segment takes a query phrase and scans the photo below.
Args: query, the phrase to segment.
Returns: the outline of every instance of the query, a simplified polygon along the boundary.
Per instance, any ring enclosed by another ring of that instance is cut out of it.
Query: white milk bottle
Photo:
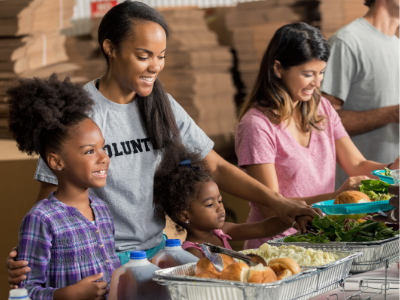
[[[20,288],[22,289],[16,289],[10,290],[9,295],[9,296],[8,300],[17,300],[15,299],[24,300],[31,300],[28,294],[28,293],[27,289],[26,289]]]
[[[189,263],[196,262],[200,259],[181,248],[181,243],[180,239],[168,239],[166,242],[166,246],[164,250],[162,250],[152,259],[152,263],[162,269],[183,265]]]
[[[152,280],[155,271],[161,269],[148,261],[146,255],[146,251],[132,251],[130,254],[130,261],[113,272],[108,300],[165,300],[169,299],[168,293],[166,287],[158,284]]]

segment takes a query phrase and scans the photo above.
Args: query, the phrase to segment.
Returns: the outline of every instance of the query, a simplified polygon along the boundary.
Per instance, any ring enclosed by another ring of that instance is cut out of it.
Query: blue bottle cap
[[[181,242],[180,239],[167,239],[166,242],[166,247],[174,247],[181,246]]]
[[[145,259],[147,258],[146,253],[145,251],[139,250],[134,250],[136,251],[131,251],[130,254],[130,259],[135,260]]]

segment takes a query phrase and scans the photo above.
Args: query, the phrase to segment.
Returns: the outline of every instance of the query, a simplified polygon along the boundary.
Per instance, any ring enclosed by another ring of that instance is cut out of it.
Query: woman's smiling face
[[[315,89],[320,87],[320,84],[323,78],[324,73],[326,66],[326,62],[320,60],[314,59],[298,66],[294,66],[285,71],[277,61],[274,66],[275,72],[277,76],[281,78],[293,101],[297,103],[299,101],[307,101],[311,100],[313,94]]]
[[[165,31],[159,24],[147,21],[148,22],[135,22],[134,31],[122,42],[119,49],[115,49],[105,42],[105,46],[106,52],[112,53],[109,57],[110,65],[110,70],[124,88],[130,91],[135,91],[139,96],[146,97],[151,93],[156,79],[158,75],[164,67],[165,60],[166,40],[167,40]]]

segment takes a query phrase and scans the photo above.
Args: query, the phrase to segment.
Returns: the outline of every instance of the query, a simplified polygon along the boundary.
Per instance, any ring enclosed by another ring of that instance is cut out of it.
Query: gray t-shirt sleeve
[[[331,53],[327,64],[321,89],[325,93],[331,95],[340,99],[346,101],[349,93],[352,82],[355,76],[357,66],[356,63],[357,63],[354,55],[347,45],[340,39],[330,40],[331,48]]]
[[[54,174],[46,164],[42,158],[40,157],[38,161],[38,162],[35,174],[34,175],[34,179],[40,181],[56,185],[58,185],[58,181],[56,176]]]
[[[180,105],[168,94],[172,107],[183,144],[187,147],[192,149],[192,150],[196,149],[201,151],[202,159],[213,149],[214,143],[194,121]]]

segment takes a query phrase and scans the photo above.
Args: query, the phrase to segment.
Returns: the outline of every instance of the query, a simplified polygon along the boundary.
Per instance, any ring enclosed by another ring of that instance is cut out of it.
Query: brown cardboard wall
[[[25,215],[34,204],[36,199],[39,188],[39,183],[33,179],[37,163],[37,159],[27,159],[25,160],[0,160],[0,234],[1,238],[0,249],[0,299],[7,299],[9,293],[8,278],[8,274],[5,267],[4,262],[12,248],[18,244],[18,234],[20,223]]]

